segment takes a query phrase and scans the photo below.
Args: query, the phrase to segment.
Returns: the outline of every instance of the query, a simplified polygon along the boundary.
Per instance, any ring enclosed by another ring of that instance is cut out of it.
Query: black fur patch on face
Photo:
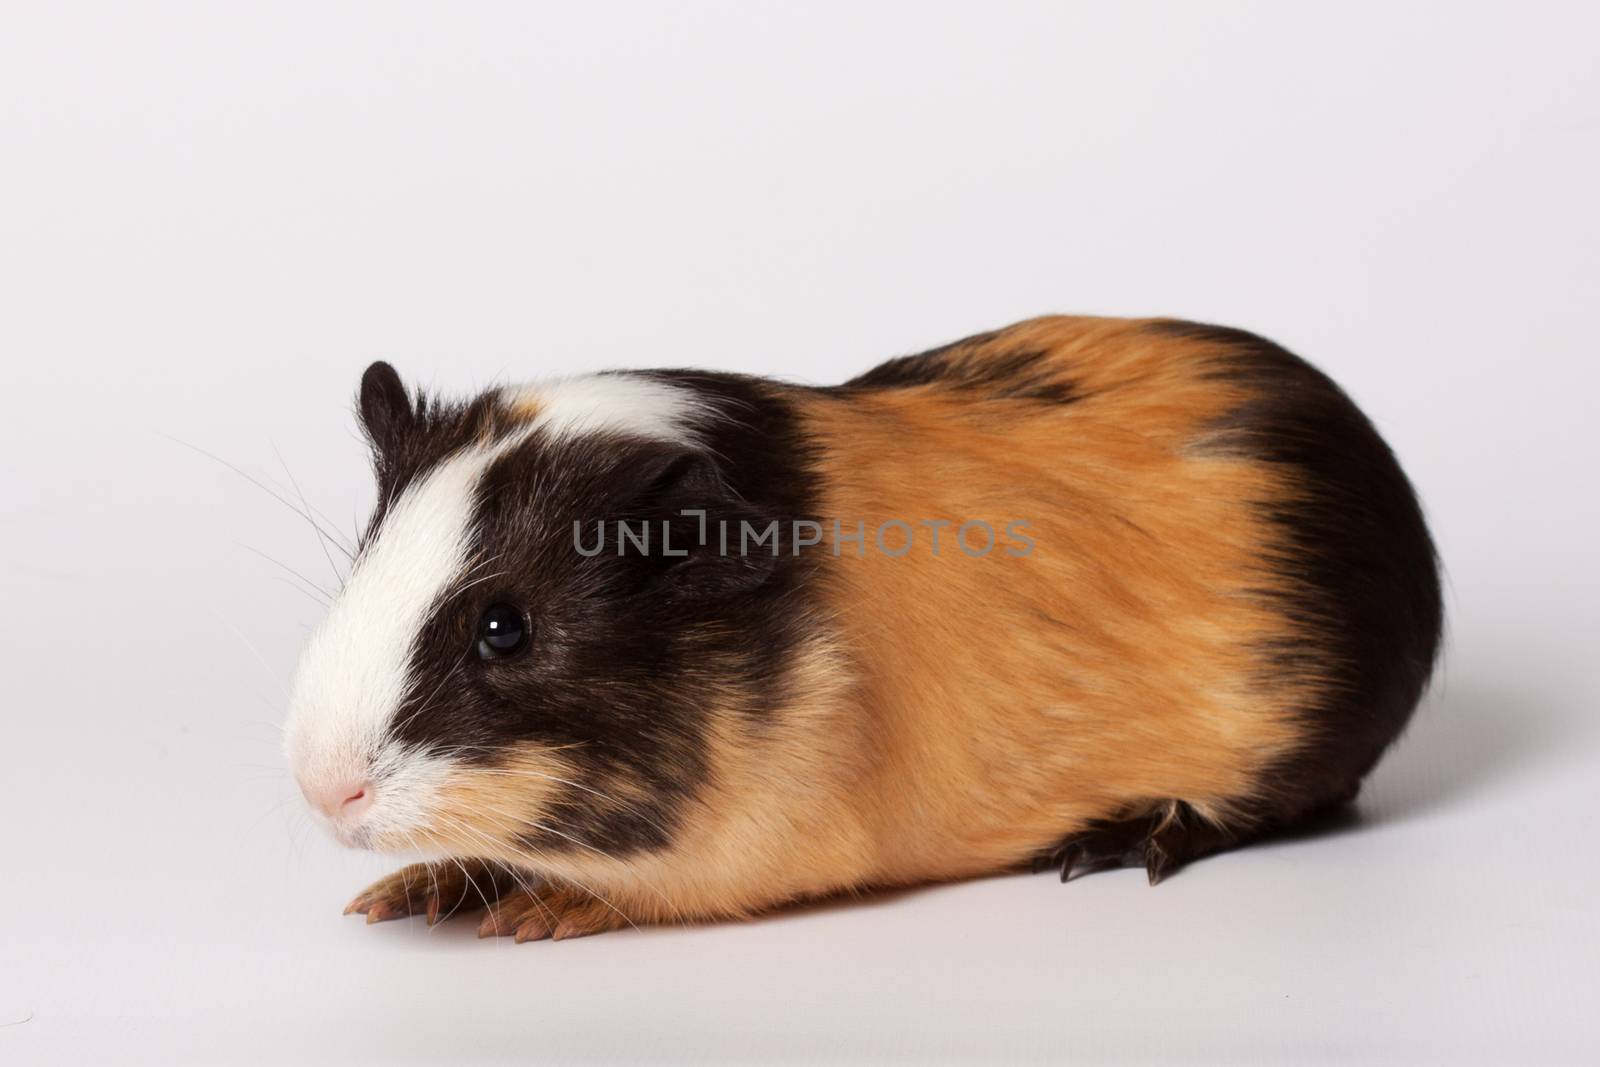
[[[1240,330],[1169,320],[1148,327],[1155,334],[1216,344],[1216,376],[1245,387],[1251,396],[1217,425],[1213,446],[1292,470],[1304,499],[1275,508],[1270,518],[1283,532],[1287,548],[1273,564],[1295,584],[1281,608],[1321,637],[1321,641],[1269,650],[1280,668],[1333,669],[1334,676],[1318,705],[1304,709],[1309,735],[1306,746],[1268,774],[1258,815],[1262,828],[1289,823],[1310,812],[1352,799],[1363,777],[1407,723],[1429,679],[1441,640],[1442,606],[1436,553],[1413,489],[1388,446],[1348,396],[1324,374],[1276,344]]]
[[[939,385],[1001,399],[1029,400],[1044,403],[1064,404],[1078,399],[1071,385],[1054,369],[1048,352],[1035,349],[1007,347],[1004,332],[979,334],[920,354],[895,358],[845,383],[840,389],[847,391]]]
[[[716,522],[764,524],[808,514],[814,493],[807,444],[788,405],[756,380],[691,372],[652,372],[652,377],[694,389],[722,414],[703,423],[703,448],[611,435],[582,435],[552,440],[540,433],[497,458],[486,471],[477,494],[477,531],[471,559],[456,588],[440,600],[413,648],[414,692],[395,715],[397,741],[468,763],[492,764],[519,746],[559,748],[575,785],[562,787],[552,809],[511,828],[534,855],[594,849],[616,856],[668,846],[687,802],[706,779],[707,717],[710,706],[732,707],[758,729],[785,702],[789,665],[810,628],[812,553],[719,553]],[[525,648],[506,658],[483,660],[476,651],[476,627],[485,607],[512,604],[524,610],[532,631]],[[615,538],[616,520],[650,528],[649,552]],[[605,550],[588,558],[574,547],[574,522],[584,545],[593,548],[597,521],[606,524]],[[700,520],[682,509],[706,510],[709,543],[700,544]],[[664,522],[673,548],[689,555],[669,557],[661,552]]]

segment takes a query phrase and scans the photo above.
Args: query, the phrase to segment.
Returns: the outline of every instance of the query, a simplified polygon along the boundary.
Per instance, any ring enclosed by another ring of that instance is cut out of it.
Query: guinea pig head
[[[761,686],[773,652],[748,635],[781,608],[786,586],[772,557],[723,552],[706,530],[721,521],[766,521],[727,481],[702,436],[718,413],[692,390],[646,374],[607,374],[490,392],[460,403],[410,393],[387,363],[368,368],[359,391],[359,418],[372,447],[379,497],[348,577],[302,655],[292,692],[285,747],[296,778],[312,810],[349,846],[538,863],[542,857],[588,850],[613,856],[666,845],[706,771],[707,715],[720,698]]]

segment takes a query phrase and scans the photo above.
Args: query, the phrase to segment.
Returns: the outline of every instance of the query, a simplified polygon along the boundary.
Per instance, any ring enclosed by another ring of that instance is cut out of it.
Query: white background
[[[6,4],[0,10],[0,359],[4,365],[0,692],[0,1061],[383,1062],[634,1059],[1593,1062],[1600,1058],[1600,858],[1597,854],[1596,294],[1600,292],[1600,13],[1591,5],[884,4],[696,5]],[[1452,632],[1443,677],[1343,831],[1216,857],[1151,891],[1140,873],[995,878],[713,928],[615,933],[557,945],[475,940],[471,925],[361,924],[339,908],[390,861],[338,851],[303,815],[276,748],[287,676],[319,608],[256,549],[326,585],[333,580],[310,530],[267,494],[171,437],[304,493],[348,531],[371,497],[348,406],[362,366],[377,357],[448,391],[596,366],[700,364],[830,383],[890,356],[1047,311],[1176,315],[1247,326],[1295,348],[1341,380],[1387,434],[1421,490],[1448,568]]]

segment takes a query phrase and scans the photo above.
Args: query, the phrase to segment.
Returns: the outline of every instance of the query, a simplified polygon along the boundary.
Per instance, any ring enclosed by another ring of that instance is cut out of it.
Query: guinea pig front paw
[[[363,913],[369,924],[421,913],[426,915],[428,926],[458,913],[476,911],[499,897],[501,889],[509,883],[509,876],[500,867],[480,861],[464,860],[457,862],[411,865],[377,881],[355,897],[344,909],[344,914]]]
[[[513,936],[517,943],[544,939],[561,940],[599,933],[634,924],[622,911],[601,897],[580,888],[548,886],[536,892],[523,889],[510,893],[489,908],[479,927],[479,937]]]

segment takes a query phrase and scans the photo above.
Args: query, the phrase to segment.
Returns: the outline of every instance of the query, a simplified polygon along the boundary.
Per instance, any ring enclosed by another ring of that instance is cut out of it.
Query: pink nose
[[[357,819],[371,807],[374,801],[375,788],[371,780],[338,782],[331,786],[304,789],[309,802],[331,818],[342,821],[352,821]]]

